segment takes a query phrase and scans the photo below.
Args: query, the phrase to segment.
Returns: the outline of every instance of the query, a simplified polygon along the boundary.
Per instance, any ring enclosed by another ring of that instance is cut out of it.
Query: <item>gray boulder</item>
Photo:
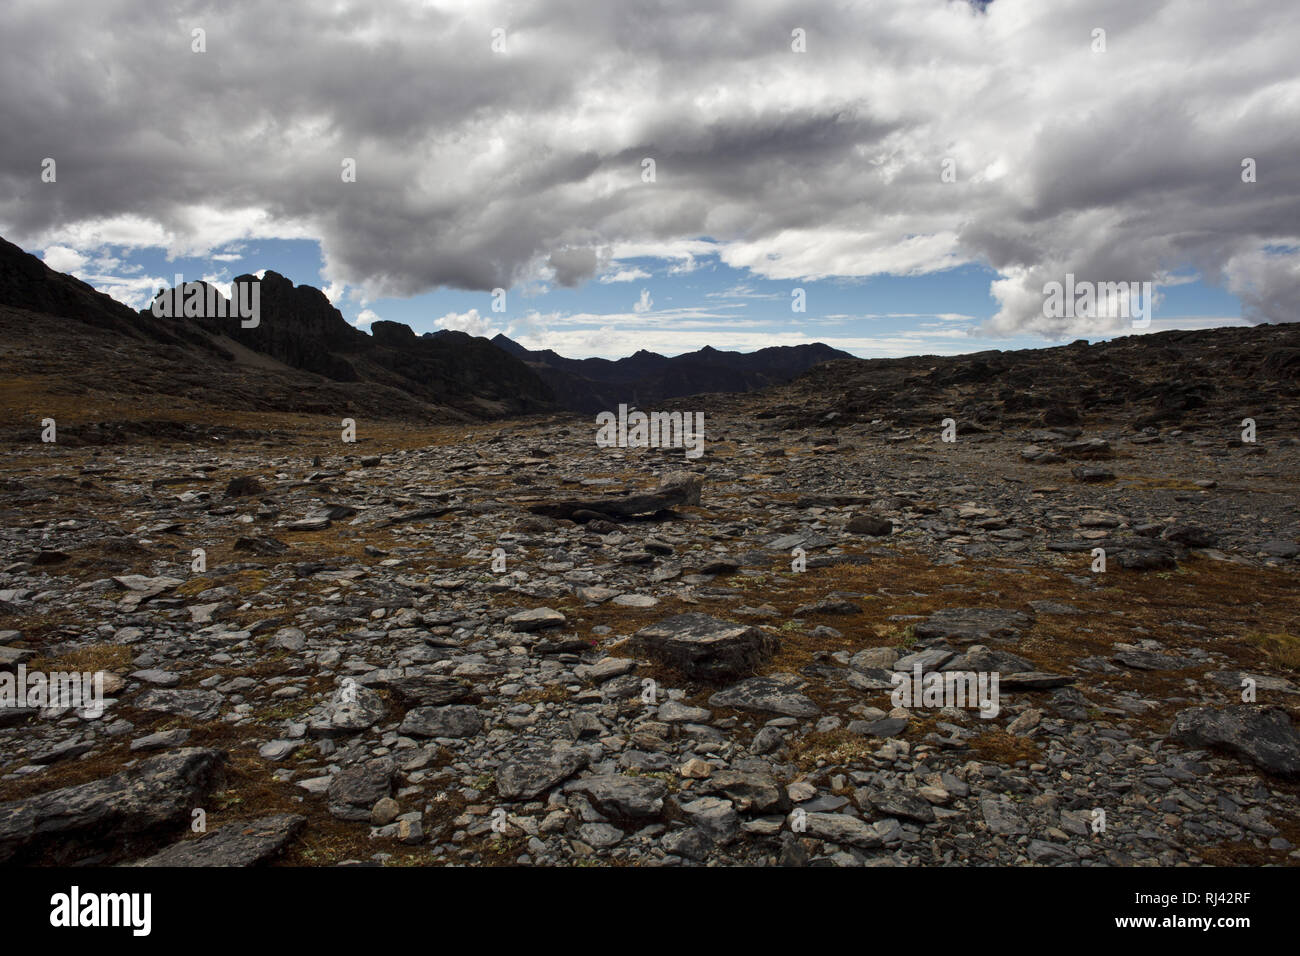
[[[1191,707],[1177,714],[1169,734],[1170,738],[1194,747],[1222,749],[1247,760],[1259,767],[1286,779],[1300,779],[1300,739],[1287,713],[1282,708],[1242,704],[1227,708]]]
[[[691,679],[709,681],[728,680],[751,672],[774,652],[780,643],[776,637],[754,626],[727,622],[696,611],[671,617],[644,628],[633,635],[631,646],[635,652],[653,657],[675,668]]]
[[[246,867],[263,863],[277,856],[293,841],[306,825],[306,817],[294,814],[282,814],[264,817],[257,820],[230,824],[197,839],[184,840],[154,855],[129,865],[136,867]]]
[[[113,776],[0,805],[0,862],[36,860],[47,852],[57,860],[74,861],[76,853],[84,853],[93,846],[123,847],[130,838],[182,826],[190,820],[192,810],[203,803],[217,787],[226,758],[224,751],[201,748],[186,748],[157,755]]]

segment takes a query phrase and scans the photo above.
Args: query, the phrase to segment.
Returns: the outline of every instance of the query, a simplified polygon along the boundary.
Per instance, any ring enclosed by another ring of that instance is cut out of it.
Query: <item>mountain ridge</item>
[[[554,391],[560,404],[569,410],[590,413],[616,408],[620,404],[637,404],[647,407],[664,401],[702,394],[751,392],[786,382],[823,362],[856,357],[821,343],[768,347],[748,353],[723,351],[707,345],[696,351],[669,357],[643,349],[618,360],[599,358],[573,359],[558,355],[554,350],[530,350],[501,333],[490,340],[494,345],[526,362]]]

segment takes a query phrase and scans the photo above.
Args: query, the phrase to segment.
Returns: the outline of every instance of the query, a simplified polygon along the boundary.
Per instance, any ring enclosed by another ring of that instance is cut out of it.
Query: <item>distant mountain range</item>
[[[551,391],[525,364],[480,338],[461,336],[419,338],[405,325],[378,321],[371,336],[350,325],[319,290],[268,271],[261,280],[248,274],[235,281],[259,284],[259,321],[255,328],[243,328],[239,318],[157,317],[151,309],[133,310],[74,277],[52,271],[42,261],[0,238],[0,334],[11,355],[44,345],[44,368],[58,368],[68,391],[86,390],[101,396],[168,396],[234,410],[303,412],[436,421],[472,420],[555,410]],[[210,296],[221,303],[227,302],[213,289]]]
[[[150,309],[134,310],[72,276],[52,271],[39,259],[0,238],[0,340],[8,347],[0,371],[20,375],[37,366],[63,380],[63,393],[94,395],[110,404],[115,395],[171,397],[227,409],[363,415],[433,421],[473,420],[567,409],[584,412],[616,409],[620,403],[648,406],[667,399],[703,393],[748,391],[787,381],[819,362],[850,356],[821,344],[759,350],[748,355],[707,349],[670,358],[644,351],[619,361],[566,359],[551,351],[533,352],[501,335],[491,341],[452,330],[418,335],[401,322],[375,321],[369,334],[349,324],[318,288],[295,284],[275,271],[237,277],[235,283],[257,284],[259,322],[246,328],[222,296],[202,283],[187,284],[182,294],[201,289],[209,304],[216,302],[228,318],[175,313],[160,318]],[[174,289],[159,294],[179,305]]]
[[[643,349],[631,356],[617,360],[564,358],[552,350],[532,351],[502,334],[498,334],[490,342],[524,362],[549,386],[562,406],[574,411],[591,412],[616,409],[620,402],[650,408],[666,400],[699,394],[749,392],[790,381],[817,364],[838,359],[850,359],[854,356],[821,343],[793,346],[769,347],[750,353],[726,352],[709,347],[669,358]]]

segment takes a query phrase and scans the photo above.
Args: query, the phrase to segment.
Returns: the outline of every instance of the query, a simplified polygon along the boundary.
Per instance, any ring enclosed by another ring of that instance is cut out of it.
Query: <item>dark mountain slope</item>
[[[480,338],[457,335],[429,343],[397,323],[381,323],[374,337],[350,326],[320,291],[269,272],[260,285],[260,322],[255,328],[243,329],[238,318],[158,317],[149,309],[135,311],[73,277],[52,271],[42,261],[0,238],[0,434],[28,437],[33,421],[47,416],[59,418],[61,439],[67,421],[104,422],[147,414],[211,421],[220,413],[283,412],[427,421],[467,421],[552,409],[548,387],[526,366]]]
[[[258,283],[260,314],[258,325],[246,329],[238,317],[195,319],[201,327],[284,364],[339,382],[371,382],[402,390],[424,401],[456,408],[478,417],[546,411],[554,406],[549,388],[521,361],[500,351],[486,340],[459,333],[451,336],[417,337],[407,325],[379,320],[368,334],[350,325],[319,289],[304,285],[297,286],[275,271],[268,271],[260,281],[252,275],[237,276],[236,283]],[[146,309],[140,315],[153,318]]]
[[[1054,348],[983,352],[964,356],[834,361],[806,373],[787,386],[769,393],[762,417],[782,419],[792,426],[821,424],[835,427],[876,422],[879,428],[938,428],[941,419],[952,416],[963,430],[995,430],[1019,426],[1054,428],[1122,421],[1135,429],[1218,427],[1229,431],[1246,417],[1280,424],[1283,419],[1294,423],[1300,401],[1300,323],[1135,335],[1092,344],[1082,341]]]

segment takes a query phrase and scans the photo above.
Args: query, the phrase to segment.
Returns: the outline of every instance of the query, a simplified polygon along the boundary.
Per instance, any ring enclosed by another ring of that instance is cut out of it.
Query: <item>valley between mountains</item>
[[[593,415],[555,407],[524,362],[497,350],[526,390],[444,394],[388,354],[366,352],[350,382],[303,370],[238,342],[196,364],[211,338],[146,339],[59,313],[57,300],[5,297],[0,413],[0,670],[103,672],[107,704],[96,720],[69,708],[0,707],[0,860],[11,864],[276,865],[1294,865],[1300,861],[1300,589],[1296,589],[1300,535],[1300,335],[1287,325],[1154,335],[1026,352],[887,360],[838,359],[753,391],[664,397],[658,407],[705,414],[704,456],[689,461],[679,448],[598,448]],[[998,711],[893,702],[893,673],[998,674]],[[42,442],[42,419],[57,421],[58,440]],[[539,408],[504,407],[533,394]]]

